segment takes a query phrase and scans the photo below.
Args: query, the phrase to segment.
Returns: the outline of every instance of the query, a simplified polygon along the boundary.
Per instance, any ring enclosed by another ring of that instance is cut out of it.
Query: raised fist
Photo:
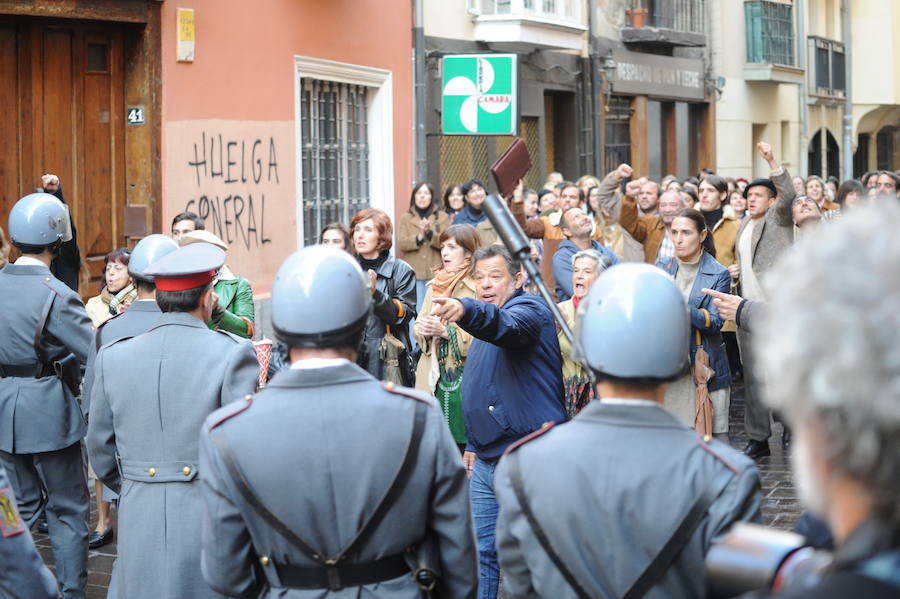
[[[620,181],[627,178],[631,177],[633,173],[633,169],[627,164],[623,163],[618,166],[615,172],[616,179]]]
[[[767,161],[774,161],[774,155],[772,150],[772,146],[766,142],[759,142],[757,145],[757,149],[760,155]]]
[[[631,181],[626,184],[626,195],[635,198],[637,197],[640,191],[642,184],[641,179],[636,181]]]

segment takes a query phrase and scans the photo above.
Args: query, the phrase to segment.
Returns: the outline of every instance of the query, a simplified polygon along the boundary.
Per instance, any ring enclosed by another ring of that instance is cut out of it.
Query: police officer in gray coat
[[[0,464],[0,565],[0,597],[17,597],[26,596],[30,599],[54,599],[59,596],[56,579],[43,563],[34,545],[30,532],[18,512],[15,497],[10,487],[10,481],[4,468]]]
[[[499,560],[506,574],[506,585],[514,597],[579,598],[645,597],[649,599],[696,598],[705,595],[704,558],[712,542],[736,521],[758,521],[761,498],[759,475],[752,461],[719,441],[700,437],[661,407],[667,383],[683,373],[688,357],[690,324],[682,295],[673,281],[659,268],[641,264],[624,264],[603,272],[579,308],[575,337],[581,361],[595,375],[597,398],[568,424],[547,427],[511,447],[498,466],[496,481],[500,512],[497,531]]]
[[[57,573],[65,598],[84,599],[87,577],[87,558],[89,499],[86,470],[80,443],[85,433],[85,424],[76,396],[92,335],[90,321],[79,295],[52,275],[49,266],[61,243],[70,238],[70,218],[66,206],[50,194],[36,193],[24,197],[15,204],[9,215],[9,230],[13,243],[23,255],[13,264],[9,264],[0,271],[0,327],[4,339],[0,346],[0,458],[9,475],[22,517],[29,527],[33,525],[45,507]]]
[[[93,374],[97,353],[102,346],[123,338],[136,336],[148,331],[160,323],[162,313],[156,301],[156,288],[153,276],[147,274],[147,269],[158,260],[179,248],[178,244],[168,236],[157,234],[152,234],[140,240],[131,253],[128,266],[128,273],[134,280],[138,296],[128,309],[103,322],[97,329],[89,353],[82,391],[82,404],[85,414],[89,413],[91,392],[94,378]]]
[[[466,489],[466,476],[456,445],[433,399],[416,391],[381,383],[355,363],[373,301],[365,275],[350,254],[316,245],[296,252],[281,266],[273,287],[272,316],[276,335],[290,347],[291,366],[279,372],[262,392],[242,404],[224,407],[207,418],[201,440],[200,463],[204,503],[202,576],[218,591],[232,597],[301,598],[326,597],[411,599],[422,597],[421,587],[436,582],[441,598],[473,597],[477,586],[477,556]]]
[[[219,407],[255,391],[259,366],[250,342],[225,332],[209,330],[206,326],[216,299],[211,282],[226,258],[223,250],[202,242],[175,250],[151,266],[145,273],[155,277],[158,304],[163,313],[159,324],[144,334],[114,342],[101,348],[96,359],[87,442],[93,468],[104,483],[119,494],[118,527],[118,557],[115,570],[118,599],[166,599],[219,597],[199,577],[201,503],[199,490],[197,441],[203,420]]]

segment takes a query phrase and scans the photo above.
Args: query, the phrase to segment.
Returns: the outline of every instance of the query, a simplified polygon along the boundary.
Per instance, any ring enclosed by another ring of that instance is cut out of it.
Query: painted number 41
[[[144,107],[131,107],[127,109],[127,123],[130,125],[141,125],[145,123]]]

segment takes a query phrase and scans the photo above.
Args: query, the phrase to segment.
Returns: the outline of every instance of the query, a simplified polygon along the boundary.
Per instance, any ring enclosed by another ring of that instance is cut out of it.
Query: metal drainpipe
[[[415,171],[415,181],[424,181],[427,177],[426,169],[427,165],[426,154],[426,131],[425,118],[426,114],[425,51],[425,46],[423,22],[423,0],[413,0],[414,21],[413,34],[414,54],[413,58],[414,68],[414,82],[413,86],[415,115],[414,141]]]
[[[592,126],[593,161],[593,173],[595,177],[601,177],[605,175],[602,171],[600,142],[601,136],[601,124],[599,102],[600,87],[598,77],[597,55],[593,24],[594,20],[595,0],[588,0],[587,4],[588,12],[588,31],[591,98]]]
[[[808,95],[807,82],[808,78],[807,67],[807,46],[805,22],[804,0],[796,0],[796,8],[798,39],[797,49],[798,53],[798,67],[803,70],[803,75],[799,90],[799,97],[800,145],[798,158],[799,162],[797,172],[805,179],[808,175],[808,162],[806,155],[809,142],[808,125]]]
[[[848,0],[842,0],[841,6],[842,16],[842,39],[844,46],[845,74],[845,101],[843,109],[843,179],[849,179],[854,177],[853,168],[854,163],[853,156],[853,112],[852,89],[852,64],[851,37],[852,33],[851,14],[851,7]]]

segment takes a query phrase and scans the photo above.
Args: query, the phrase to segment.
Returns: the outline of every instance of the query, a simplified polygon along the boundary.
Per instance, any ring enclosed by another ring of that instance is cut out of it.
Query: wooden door
[[[42,173],[58,174],[75,223],[82,258],[82,295],[97,294],[105,254],[125,244],[123,217],[125,201],[123,32],[118,27],[41,19],[8,19],[0,22],[0,94],[0,221],[6,225],[9,208],[22,196],[39,188]]]

